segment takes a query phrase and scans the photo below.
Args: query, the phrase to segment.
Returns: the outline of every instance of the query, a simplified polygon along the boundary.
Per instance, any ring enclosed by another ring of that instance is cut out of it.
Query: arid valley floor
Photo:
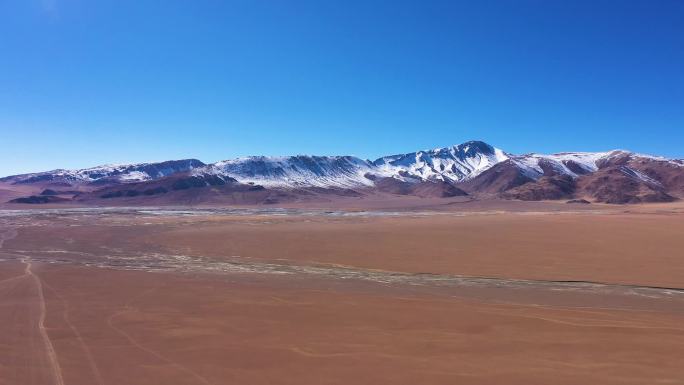
[[[680,203],[630,206],[509,203],[501,206],[471,206],[464,204],[409,210],[385,210],[238,208],[83,208],[0,210],[0,385],[278,384],[684,384],[684,205]]]

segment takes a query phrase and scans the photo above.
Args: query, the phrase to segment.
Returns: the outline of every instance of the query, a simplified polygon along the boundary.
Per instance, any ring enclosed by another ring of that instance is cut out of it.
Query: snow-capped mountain
[[[381,157],[373,161],[351,156],[313,156],[303,155],[279,157],[253,156],[206,164],[194,159],[125,165],[109,165],[77,170],[58,170],[0,178],[0,183],[32,185],[54,194],[91,193],[100,198],[159,196],[183,192],[185,199],[190,199],[205,186],[220,196],[211,199],[221,200],[220,194],[230,192],[231,199],[259,196],[253,199],[280,199],[281,195],[291,197],[319,193],[325,191],[356,196],[374,192],[385,194],[430,197],[449,197],[467,195],[486,198],[497,197],[528,200],[579,198],[600,202],[623,203],[672,200],[684,196],[684,162],[619,150],[604,152],[567,152],[547,155],[534,153],[516,156],[481,141],[471,141],[454,146]],[[75,189],[66,189],[61,187],[74,185]],[[106,187],[107,192],[98,193]]]
[[[316,187],[351,188],[372,186],[377,178],[394,178],[404,182],[437,181],[456,183],[474,177],[496,164],[509,158],[503,151],[480,141],[472,141],[450,147],[382,157],[374,161],[365,160],[351,156],[312,156],[268,157],[260,156],[221,161],[193,171],[197,174],[209,174],[232,177],[243,183],[259,184],[268,187]]]
[[[529,200],[561,199],[568,198],[584,198],[599,202],[616,203],[631,203],[675,200],[684,193],[684,168],[681,163],[669,159],[619,150],[607,152],[587,153],[561,153],[549,155],[533,154],[515,156],[494,166],[463,186],[467,191],[516,199]]]
[[[511,156],[511,160],[526,176],[536,180],[544,176],[561,175],[566,175],[574,178],[593,173],[604,167],[617,163],[625,164],[631,161],[652,162],[657,162],[677,167],[683,165],[678,161],[656,156],[634,153],[622,150],[615,150],[607,152],[567,152],[548,155],[536,154],[530,154],[515,156]],[[639,176],[642,180],[647,181],[653,179],[635,170],[625,166],[625,172],[635,177]]]
[[[683,161],[668,159],[618,150],[606,152],[569,152],[546,155],[533,153],[522,155],[509,154],[482,141],[470,141],[454,146],[381,157],[373,161],[361,159],[353,156],[313,156],[303,155],[279,157],[254,156],[221,161],[211,164],[205,164],[195,159],[176,160],[163,162],[120,165],[108,165],[76,170],[57,170],[4,177],[0,181],[18,184],[26,184],[43,182],[73,184],[124,183],[154,180],[175,174],[188,172],[192,175],[199,176],[213,175],[226,180],[234,179],[241,183],[283,188],[317,187],[326,188],[352,188],[373,186],[378,178],[393,178],[403,182],[438,181],[454,184],[462,183],[476,178],[489,170],[505,167],[514,168],[526,179],[537,180],[545,176],[564,175],[574,178],[593,173],[617,160],[664,162],[673,167],[684,167]],[[651,178],[636,169],[628,171],[631,175],[642,175],[644,180]]]
[[[209,174],[232,177],[243,183],[257,184],[267,187],[319,187],[350,188],[362,186],[372,186],[373,182],[365,176],[375,171],[374,167],[370,162],[351,156],[308,156],[301,155],[285,157],[271,157],[257,156],[221,161],[193,171],[197,174]]]
[[[498,163],[506,160],[510,157],[501,150],[481,141],[470,141],[456,146],[383,157],[374,161],[373,165],[378,168],[379,174],[397,177],[408,177],[426,180],[436,180],[457,183],[474,177]]]
[[[18,184],[25,184],[45,182],[67,184],[116,182],[120,183],[153,180],[181,172],[186,172],[206,165],[197,159],[185,159],[151,163],[126,164],[118,165],[105,165],[82,169],[72,170],[59,169],[50,171],[17,175],[1,178],[0,181]]]
[[[525,175],[533,179],[538,179],[546,174],[550,173],[567,175],[572,177],[576,177],[597,171],[600,163],[604,160],[622,153],[621,151],[613,151],[609,152],[570,152],[547,155],[539,154],[530,154],[515,156],[511,157],[512,162],[520,168]]]

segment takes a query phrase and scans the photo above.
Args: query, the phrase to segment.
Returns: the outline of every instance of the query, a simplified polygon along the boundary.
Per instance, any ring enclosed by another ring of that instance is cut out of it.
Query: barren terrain
[[[684,247],[684,216],[681,204],[617,207],[534,203],[485,205],[458,203],[437,208],[426,206],[409,210],[376,209],[178,208],[72,208],[0,212],[0,384],[396,384],[493,384],[566,384],[589,383],[612,384],[679,383],[684,376],[684,270],[680,252]]]

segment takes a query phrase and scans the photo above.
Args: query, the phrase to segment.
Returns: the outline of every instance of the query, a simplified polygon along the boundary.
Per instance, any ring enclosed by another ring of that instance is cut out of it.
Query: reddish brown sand
[[[684,286],[684,216],[643,214],[607,215],[584,214],[562,215],[523,215],[507,214],[404,218],[382,218],[326,220],[302,218],[292,219],[269,219],[267,223],[256,220],[248,226],[242,221],[221,221],[208,224],[189,226],[148,236],[144,240],[184,254],[211,256],[238,256],[270,260],[278,258],[306,263],[330,263],[394,271],[441,273],[481,276],[559,280],[583,280],[663,286]]]
[[[372,384],[385,383],[398,384],[609,384],[680,383],[684,375],[684,294],[657,292],[653,295],[610,293],[596,289],[559,291],[553,286],[509,287],[505,286],[438,286],[408,282],[387,283],[380,280],[342,279],[329,273],[262,273],[210,270],[216,261],[239,260],[242,266],[287,265],[342,264],[361,272],[373,269],[552,280],[568,279],[674,287],[684,287],[684,264],[681,259],[684,225],[682,214],[662,208],[626,213],[514,213],[380,217],[334,217],[323,215],[170,216],[131,214],[68,215],[2,219],[0,231],[6,235],[0,259],[0,336],[0,384]],[[140,262],[147,254],[199,256],[207,267],[181,271],[184,262],[162,260],[154,266]]]

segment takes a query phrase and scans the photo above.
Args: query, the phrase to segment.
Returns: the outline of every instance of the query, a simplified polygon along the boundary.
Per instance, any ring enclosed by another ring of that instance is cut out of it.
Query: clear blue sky
[[[295,1],[273,0],[156,1],[138,0],[4,0],[0,2],[0,175],[64,167],[73,168],[112,162],[127,162],[195,157],[207,162],[254,154],[350,154],[371,158],[381,155],[454,144],[479,138],[513,153],[622,148],[674,157],[684,157],[684,1],[524,0],[479,1],[327,0]]]

